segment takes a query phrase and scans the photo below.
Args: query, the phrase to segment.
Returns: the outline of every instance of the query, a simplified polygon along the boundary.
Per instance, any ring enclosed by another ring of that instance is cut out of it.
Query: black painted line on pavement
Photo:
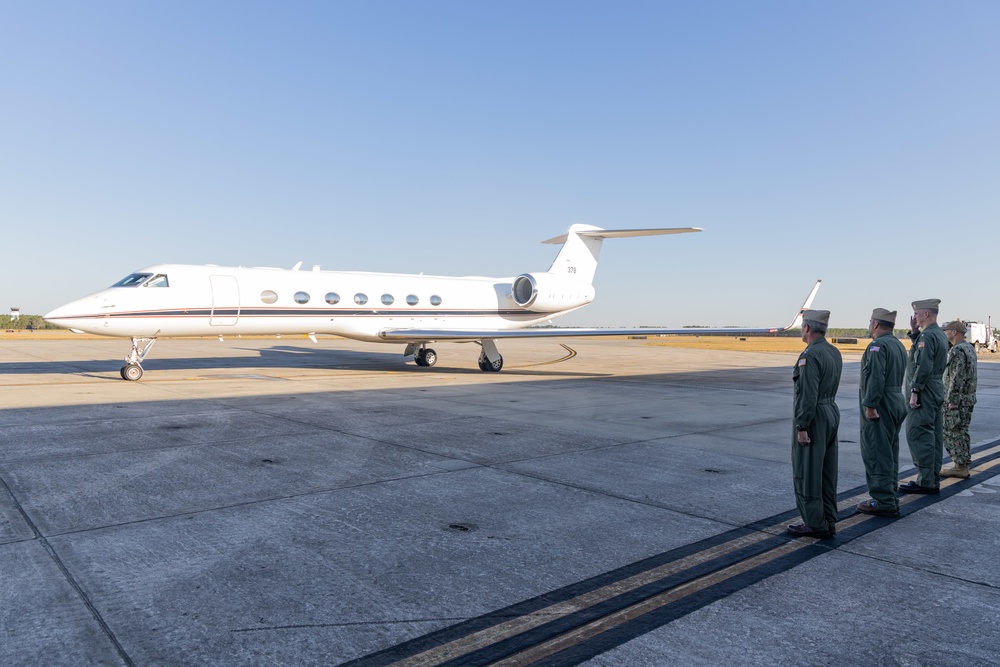
[[[340,667],[471,667],[508,664],[558,666],[575,665],[721,599],[898,520],[857,513],[852,503],[839,510],[839,520],[848,524],[832,538],[823,540],[771,534],[765,531],[799,515],[796,509],[645,559],[345,663]],[[981,456],[969,465],[973,472],[969,479],[946,478],[938,495],[903,496],[900,505],[902,518],[1000,474],[1000,465],[989,465],[1000,459],[1000,439],[974,448]],[[868,488],[864,486],[838,493],[838,502],[863,498]],[[915,471],[905,471],[900,477],[912,476]]]

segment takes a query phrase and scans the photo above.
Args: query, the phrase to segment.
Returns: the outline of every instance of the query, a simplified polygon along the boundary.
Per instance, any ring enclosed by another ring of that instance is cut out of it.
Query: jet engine
[[[595,293],[593,286],[570,276],[542,272],[532,274],[528,273],[517,276],[512,283],[511,295],[517,306],[539,312],[557,312],[585,305],[593,300]]]

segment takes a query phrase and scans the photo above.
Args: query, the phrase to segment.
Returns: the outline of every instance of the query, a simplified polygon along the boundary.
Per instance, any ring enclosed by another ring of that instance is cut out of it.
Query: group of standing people
[[[976,398],[977,362],[975,349],[965,340],[966,328],[960,320],[938,326],[939,298],[914,301],[908,336],[911,341],[909,353],[893,333],[897,312],[875,307],[867,330],[872,339],[862,356],[859,392],[861,447],[870,499],[857,505],[857,512],[888,517],[899,517],[899,494],[938,494],[942,477],[969,478],[970,448],[969,426]],[[804,522],[787,527],[792,535],[826,538],[836,534],[839,409],[835,401],[843,368],[841,353],[826,340],[830,311],[808,310],[803,314],[802,339],[808,345],[798,358],[793,371],[794,394],[794,434],[792,448],[793,479],[797,508]],[[911,457],[918,473],[916,479],[898,486],[899,434],[904,424]],[[946,448],[954,465],[942,470],[942,449]]]

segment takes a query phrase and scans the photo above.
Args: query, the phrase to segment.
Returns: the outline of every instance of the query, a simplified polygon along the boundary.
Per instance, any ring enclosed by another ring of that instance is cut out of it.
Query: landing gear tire
[[[426,348],[419,351],[415,354],[414,361],[418,366],[427,367],[436,365],[437,355],[434,349]]]
[[[130,381],[137,381],[142,377],[143,371],[141,367],[137,364],[127,364],[121,368],[120,372],[122,379]]]
[[[491,362],[486,355],[481,355],[479,358],[478,364],[481,371],[486,372],[499,372],[503,366],[503,358],[501,357],[495,362]]]

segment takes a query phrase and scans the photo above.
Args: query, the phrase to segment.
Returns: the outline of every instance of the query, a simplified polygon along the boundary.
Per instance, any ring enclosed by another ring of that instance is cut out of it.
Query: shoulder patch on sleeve
[[[876,345],[873,345],[869,347],[869,350],[872,352],[877,352],[880,350],[880,346]]]
[[[799,367],[806,365],[806,361],[807,361],[805,357],[804,357],[800,359],[799,360],[797,364]]]
[[[924,348],[925,344],[925,341],[921,340],[922,341],[919,341],[917,345],[918,349],[923,348]]]

